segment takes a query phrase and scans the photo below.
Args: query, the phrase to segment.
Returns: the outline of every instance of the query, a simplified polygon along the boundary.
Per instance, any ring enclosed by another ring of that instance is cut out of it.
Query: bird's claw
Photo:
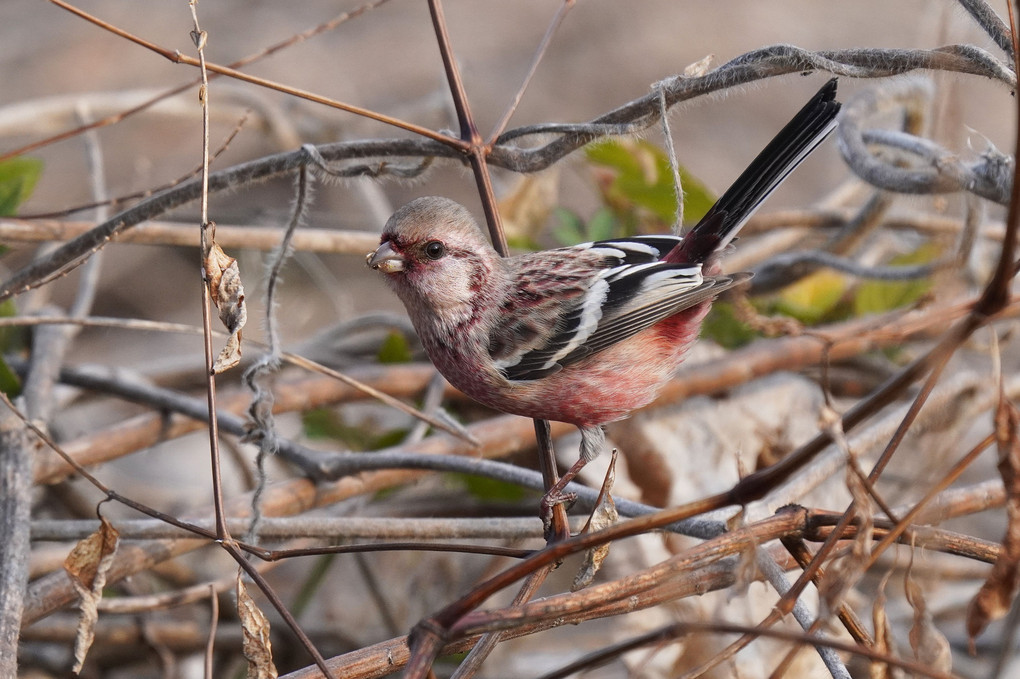
[[[564,525],[561,530],[554,530],[554,510],[557,505],[564,504],[567,511],[577,499],[577,494],[572,492],[564,492],[554,487],[544,495],[540,503],[540,517],[543,523],[544,536],[548,542],[570,538],[569,525]]]

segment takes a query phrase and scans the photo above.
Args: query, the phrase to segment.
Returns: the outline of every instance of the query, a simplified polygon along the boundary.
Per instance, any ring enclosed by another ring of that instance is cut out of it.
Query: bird
[[[378,248],[366,257],[367,266],[384,274],[386,282],[403,303],[425,351],[439,372],[456,388],[483,405],[505,413],[575,424],[581,435],[578,460],[545,494],[543,510],[573,497],[563,489],[606,445],[603,427],[650,403],[674,374],[697,335],[715,297],[749,279],[750,273],[722,274],[720,258],[742,226],[778,186],[833,131],[841,104],[836,100],[837,80],[831,79],[808,101],[686,235],[637,235],[503,257],[494,250],[467,209],[453,200],[435,196],[417,198],[397,210],[385,223]]]

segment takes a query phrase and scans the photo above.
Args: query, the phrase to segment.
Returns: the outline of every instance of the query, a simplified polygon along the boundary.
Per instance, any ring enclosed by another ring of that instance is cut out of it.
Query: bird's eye
[[[427,257],[433,260],[437,260],[442,257],[443,257],[446,251],[443,243],[439,241],[430,241],[425,246],[424,251]]]

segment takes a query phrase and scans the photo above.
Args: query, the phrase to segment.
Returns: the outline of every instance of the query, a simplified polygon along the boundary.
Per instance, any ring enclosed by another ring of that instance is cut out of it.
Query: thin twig
[[[76,136],[90,130],[118,123],[153,106],[158,103],[188,90],[202,82],[201,75],[191,81],[164,91],[135,106],[106,117],[15,149],[0,155],[0,162]],[[230,63],[227,67],[239,69],[256,62],[279,51],[331,30],[389,0],[372,0],[351,11],[344,12],[318,25],[234,62]]]
[[[205,679],[213,679],[213,662],[215,645],[216,633],[218,626],[219,608],[218,593],[214,584],[210,583],[207,587],[209,593],[210,605],[210,627],[208,637],[208,642],[205,650],[204,659],[204,675]]]
[[[209,157],[209,93],[204,51],[208,35],[200,29],[197,14],[196,0],[189,0],[194,26],[191,36],[199,55],[202,79],[199,95],[199,100],[202,107],[202,164],[200,202],[200,221],[201,243],[200,254],[202,323],[204,342],[206,389],[209,426],[208,430],[212,473],[212,488],[217,537],[224,540],[231,539],[225,522],[219,450],[219,433],[216,403],[215,356],[212,344],[211,305],[209,294],[209,273],[205,267],[215,239],[212,225],[208,217]]]
[[[489,135],[486,145],[490,146],[494,145],[497,139],[505,130],[507,125],[515,112],[537,69],[547,51],[552,39],[568,13],[575,4],[576,0],[562,0],[562,3],[547,28],[533,56],[527,72],[506,110]]]
[[[276,316],[276,291],[283,266],[292,253],[291,238],[307,210],[310,192],[308,172],[303,167],[296,177],[296,191],[291,218],[278,247],[274,252],[266,278],[265,303],[265,323],[268,351],[243,373],[242,380],[252,394],[252,401],[248,411],[252,426],[247,437],[259,445],[256,460],[256,485],[252,501],[251,524],[246,534],[246,541],[252,542],[262,518],[259,502],[268,480],[265,466],[268,458],[278,452],[279,445],[273,413],[274,394],[272,388],[264,384],[279,368],[282,354]]]
[[[198,60],[182,54],[178,51],[165,48],[148,41],[88,13],[61,0],[49,0],[54,4],[105,30],[164,57],[174,63],[181,63],[270,89],[326,106],[349,112],[408,131],[455,147],[459,145],[456,139],[401,120],[306,91],[247,74],[236,69],[207,62],[201,54]],[[203,73],[203,83],[207,84],[208,77]]]
[[[543,538],[541,522],[537,517],[473,518],[419,518],[415,517],[309,516],[301,515],[290,517],[265,517],[260,527],[258,539],[272,541],[306,538],[328,538],[336,540],[372,539],[393,541],[459,539],[519,540]],[[95,520],[37,519],[31,522],[32,539],[38,541],[56,541],[79,540],[93,533],[99,526]],[[111,521],[123,540],[143,540],[191,537],[192,532],[152,519],[124,519]],[[248,519],[228,518],[228,524],[233,532],[243,532]],[[210,520],[195,520],[194,524],[212,533],[216,527]],[[583,517],[575,517],[573,524],[576,530],[583,526]]]

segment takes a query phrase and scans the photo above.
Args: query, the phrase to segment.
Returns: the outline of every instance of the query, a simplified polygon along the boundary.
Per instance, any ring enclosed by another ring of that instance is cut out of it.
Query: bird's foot
[[[577,499],[577,494],[565,491],[566,486],[575,478],[577,474],[586,464],[586,460],[580,459],[553,485],[547,490],[540,503],[540,516],[543,522],[544,532],[547,541],[552,542],[570,538],[570,531],[566,516],[566,511]]]
[[[564,514],[577,499],[577,494],[572,492],[564,492],[556,491],[554,487],[542,497],[540,504],[540,517],[543,523],[545,537],[547,541],[552,542],[570,538],[569,525],[564,521],[560,527],[554,526],[555,510],[560,505],[564,505]]]

